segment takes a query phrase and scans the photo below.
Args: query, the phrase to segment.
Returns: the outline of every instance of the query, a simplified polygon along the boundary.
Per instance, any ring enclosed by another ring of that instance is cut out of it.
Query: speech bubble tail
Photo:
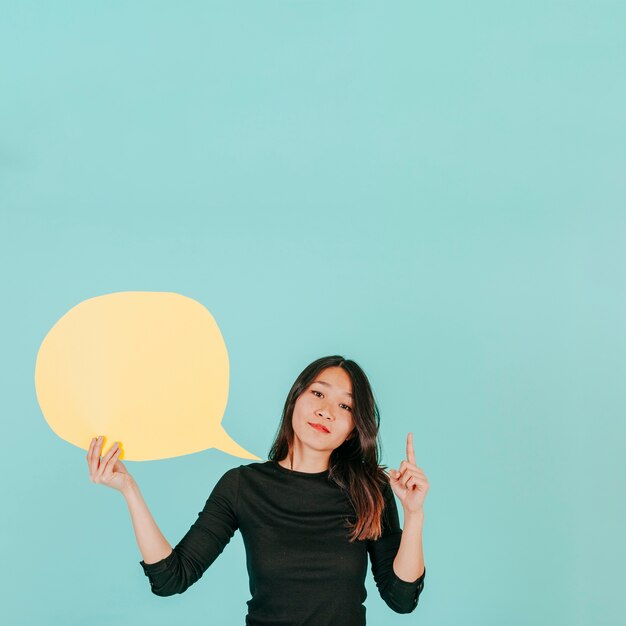
[[[261,458],[249,452],[239,445],[236,441],[231,438],[221,425],[213,431],[211,437],[214,448],[222,450],[222,451],[237,457],[255,460],[261,460]]]

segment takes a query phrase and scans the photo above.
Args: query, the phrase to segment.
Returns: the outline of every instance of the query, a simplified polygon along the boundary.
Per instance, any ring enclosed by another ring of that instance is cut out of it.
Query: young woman
[[[237,529],[241,532],[246,551],[250,593],[246,622],[247,626],[363,626],[366,622],[364,582],[369,558],[377,590],[390,608],[400,614],[414,611],[424,584],[425,571],[422,547],[423,503],[430,486],[422,470],[415,464],[412,435],[407,436],[406,459],[387,475],[379,462],[379,413],[368,379],[357,363],[337,355],[318,359],[306,367],[293,384],[284,407],[281,422],[267,460],[231,468],[218,481],[193,525],[173,549],[154,521],[134,480],[119,459],[117,444],[101,459],[101,438],[92,440],[87,456],[91,480],[121,491],[127,501],[142,558],[140,563],[155,595],[166,596],[181,593],[197,581],[223,550]],[[404,508],[404,529],[400,528],[394,492]]]

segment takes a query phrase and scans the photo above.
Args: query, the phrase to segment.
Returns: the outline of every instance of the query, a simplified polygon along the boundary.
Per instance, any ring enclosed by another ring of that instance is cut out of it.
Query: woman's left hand
[[[407,458],[401,462],[399,470],[389,469],[390,479],[390,484],[394,493],[401,501],[405,514],[414,514],[423,512],[423,506],[425,498],[429,488],[429,483],[423,471],[415,463],[415,458],[412,433],[410,431],[407,436],[406,451]]]

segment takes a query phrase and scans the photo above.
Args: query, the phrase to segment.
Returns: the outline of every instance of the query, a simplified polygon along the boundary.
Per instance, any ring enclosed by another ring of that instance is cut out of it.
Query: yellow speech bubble
[[[59,437],[87,451],[92,436],[104,435],[108,444],[119,440],[121,449],[120,457],[128,460],[141,461],[175,457],[213,448],[241,458],[260,459],[240,446],[226,433],[221,424],[228,398],[229,364],[227,349],[218,326],[210,312],[197,301],[179,294],[167,292],[118,292],[92,298],[79,303],[60,318],[45,337],[38,352],[35,370],[35,385],[38,402],[47,423]]]

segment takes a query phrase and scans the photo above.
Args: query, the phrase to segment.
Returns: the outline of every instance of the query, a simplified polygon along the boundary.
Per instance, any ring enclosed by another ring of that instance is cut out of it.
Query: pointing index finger
[[[407,438],[406,450],[407,456],[407,460],[411,463],[415,464],[415,457],[413,441],[413,436],[412,432],[409,432]]]

